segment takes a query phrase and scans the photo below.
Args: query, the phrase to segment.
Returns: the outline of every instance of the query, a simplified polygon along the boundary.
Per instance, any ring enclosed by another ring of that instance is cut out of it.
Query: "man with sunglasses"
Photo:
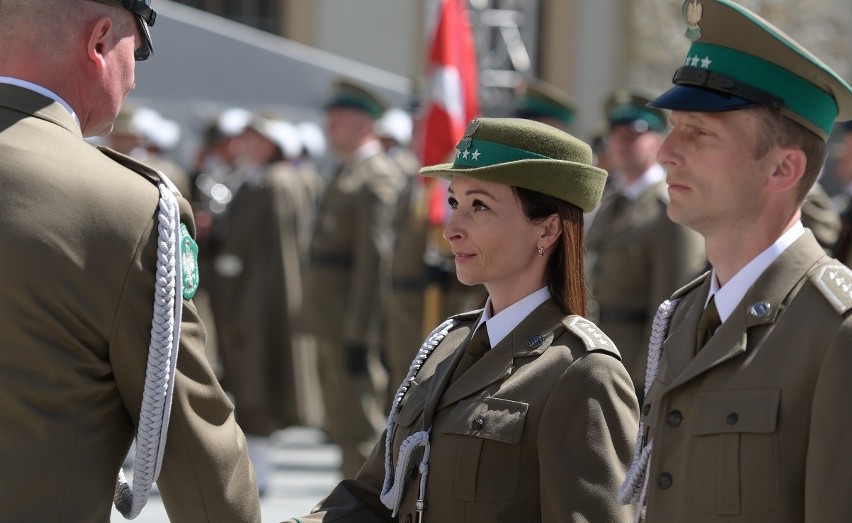
[[[151,57],[152,45],[148,27],[156,21],[148,0],[0,0],[0,254],[0,519],[6,521],[109,521],[114,494],[118,509],[130,519],[139,513],[155,480],[171,521],[261,521],[258,491],[242,431],[234,420],[233,407],[219,386],[204,354],[205,332],[192,301],[197,285],[197,250],[190,207],[164,175],[115,152],[90,146],[83,138],[107,133],[134,83],[135,61]],[[117,476],[134,436],[137,442],[132,487]]]

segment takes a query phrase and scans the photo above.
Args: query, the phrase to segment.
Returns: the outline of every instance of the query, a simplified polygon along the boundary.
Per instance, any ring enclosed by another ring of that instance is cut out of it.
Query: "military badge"
[[[186,225],[182,223],[180,227],[181,236],[180,241],[180,248],[183,298],[189,300],[193,298],[199,286],[200,282],[198,264],[198,246],[191,236]]]
[[[469,125],[466,131],[462,140],[460,140],[456,147],[459,151],[463,151],[467,150],[470,146],[472,142],[472,137],[475,132],[479,129],[480,123],[478,119],[474,119]]]
[[[701,30],[698,24],[701,20],[703,15],[703,5],[697,0],[693,0],[686,6],[686,20],[687,24],[686,37],[693,41],[700,39],[702,36]]]

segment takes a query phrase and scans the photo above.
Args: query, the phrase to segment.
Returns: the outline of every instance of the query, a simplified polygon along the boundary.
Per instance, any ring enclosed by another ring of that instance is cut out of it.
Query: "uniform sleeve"
[[[204,353],[205,331],[192,302],[184,301],[181,328],[181,336],[169,429],[160,476],[157,483],[170,520],[190,523],[214,521],[260,522],[260,505],[255,477],[248,455],[244,435],[234,419],[233,407],[218,383]],[[110,343],[110,356],[119,393],[134,424],[138,427],[152,318],[157,233],[152,226],[142,238],[134,261],[128,272]]]
[[[638,425],[638,408],[632,383],[622,364],[612,356],[600,353],[591,353],[577,360],[563,374],[546,403],[539,432],[539,451],[542,518],[544,522],[632,522],[632,509],[620,504],[617,499],[617,492],[629,466]]]
[[[847,312],[847,316],[833,341],[821,368],[817,381],[811,411],[805,482],[805,523],[836,521],[843,515],[852,514],[852,499],[849,489],[852,484],[852,445],[848,439],[852,431],[852,416],[848,415],[848,402],[852,395],[852,381],[849,377],[849,372],[852,367],[852,313]]]
[[[330,522],[343,523],[390,523],[396,521],[391,516],[391,512],[380,502],[380,494],[384,479],[384,464],[386,431],[385,431],[355,479],[347,479],[342,481],[330,492],[328,496],[317,504],[311,514],[288,520],[286,523]]]

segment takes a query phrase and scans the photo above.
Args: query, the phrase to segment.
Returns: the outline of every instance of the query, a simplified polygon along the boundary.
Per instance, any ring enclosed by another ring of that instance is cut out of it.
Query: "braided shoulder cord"
[[[641,504],[641,496],[645,485],[653,442],[645,443],[646,433],[644,423],[640,423],[632,463],[626,478],[619,491],[619,499],[622,504]],[[646,370],[645,387],[646,396],[657,374],[662,355],[662,347],[668,332],[671,318],[679,303],[680,299],[667,300],[660,305],[654,319],[649,345],[649,352]]]
[[[433,351],[452,329],[459,324],[459,320],[450,318],[437,327],[425,340],[414,359],[405,378],[394,397],[392,407],[389,415],[386,433],[385,466],[385,478],[380,497],[383,504],[394,512],[392,516],[396,516],[403,493],[405,473],[412,453],[418,447],[424,447],[424,457],[420,464],[421,482],[420,488],[421,498],[425,487],[425,477],[428,473],[429,441],[429,434],[424,430],[411,435],[401,446],[396,471],[393,465],[393,450],[392,446],[396,428],[396,420],[401,403],[405,395],[410,388],[415,377]]]
[[[146,504],[150,491],[160,472],[170,417],[180,333],[182,310],[182,283],[179,248],[180,218],[178,203],[171,190],[171,185],[168,181],[158,184],[160,195],[158,217],[158,240],[154,311],[142,403],[136,437],[136,448],[132,490],[125,479],[124,472],[120,469],[114,496],[115,506],[126,519],[135,519]]]

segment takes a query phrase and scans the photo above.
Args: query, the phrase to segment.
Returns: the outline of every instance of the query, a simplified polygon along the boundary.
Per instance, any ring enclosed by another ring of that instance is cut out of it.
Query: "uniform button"
[[[666,490],[670,488],[673,482],[672,476],[669,473],[665,472],[659,475],[657,481],[658,486],[662,489]]]
[[[644,416],[648,416],[649,415],[651,410],[651,406],[650,403],[647,403],[643,406],[642,413]]]
[[[738,421],[738,414],[736,413],[732,413],[727,416],[726,420],[729,425],[735,425]]]
[[[683,419],[682,413],[677,410],[673,410],[668,414],[667,418],[667,422],[669,426],[674,427],[678,427],[681,423]]]
[[[406,516],[405,521],[405,523],[412,523],[412,515],[410,513]]]
[[[482,430],[484,426],[484,420],[481,416],[475,420],[474,421],[472,425],[473,429],[477,431]]]

